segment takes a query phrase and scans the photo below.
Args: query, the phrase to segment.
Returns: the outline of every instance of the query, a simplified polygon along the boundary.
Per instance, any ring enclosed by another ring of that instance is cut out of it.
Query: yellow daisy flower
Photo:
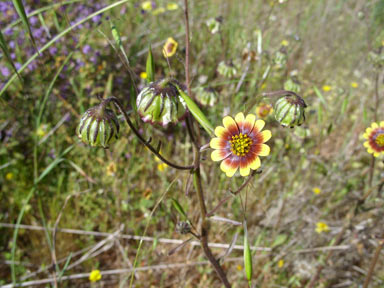
[[[324,222],[318,222],[316,223],[316,227],[315,231],[320,234],[323,232],[329,232],[330,230],[329,226]]]
[[[173,56],[176,52],[178,45],[178,44],[171,36],[170,39],[169,37],[163,47],[163,53],[164,57],[168,58]]]
[[[222,161],[220,167],[223,172],[225,172],[228,177],[232,177],[239,168],[240,172],[240,175],[244,177],[249,175],[251,169],[254,170],[258,169],[261,165],[259,156],[268,156],[270,152],[270,147],[264,143],[268,141],[272,135],[270,130],[261,131],[266,123],[262,120],[256,120],[256,116],[252,114],[249,114],[245,117],[243,113],[239,113],[233,118],[229,116],[224,117],[223,122],[224,127],[220,126],[216,127],[215,132],[216,138],[211,139],[210,143],[210,147],[216,150],[211,153],[211,159],[214,161]]]
[[[315,187],[312,189],[313,193],[317,195],[321,193],[321,189],[319,187]]]
[[[332,87],[328,85],[324,85],[322,88],[322,89],[324,92],[328,92],[328,91],[332,90]]]
[[[141,8],[145,11],[151,11],[152,9],[152,5],[151,1],[145,1],[141,4]]]
[[[178,4],[176,3],[171,3],[173,2],[167,4],[167,10],[171,11],[176,10],[179,8]]]
[[[145,79],[147,79],[147,73],[145,72],[141,72],[140,74],[140,78]]]
[[[284,265],[284,260],[282,259],[281,258],[278,262],[278,268],[282,268]]]
[[[351,87],[354,88],[358,88],[358,86],[359,86],[357,82],[351,82]]]
[[[166,11],[164,7],[160,7],[156,9],[151,13],[154,15],[154,16],[165,13]]]
[[[374,157],[378,157],[382,154],[384,154],[384,121],[380,121],[380,125],[376,123],[372,123],[371,126],[366,129],[364,135],[363,133],[363,137],[367,140],[364,144],[364,147],[368,148],[367,149],[368,153],[373,154]]]
[[[14,175],[14,174],[10,172],[8,173],[7,173],[5,177],[7,181],[8,180],[9,181],[13,179]]]
[[[289,41],[287,40],[282,40],[281,43],[281,45],[286,47],[287,46],[289,45]]]
[[[96,282],[100,280],[102,277],[101,272],[100,274],[100,270],[92,270],[89,276],[89,280],[92,282]]]

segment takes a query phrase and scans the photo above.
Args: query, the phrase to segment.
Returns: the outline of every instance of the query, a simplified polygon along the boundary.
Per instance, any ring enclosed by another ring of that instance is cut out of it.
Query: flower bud
[[[77,134],[81,141],[88,145],[106,148],[108,148],[109,143],[113,142],[119,138],[119,125],[118,120],[115,114],[112,110],[106,108],[107,103],[104,101],[98,105],[87,110],[82,117],[78,126],[77,130]]]
[[[158,124],[162,126],[166,126],[170,123],[176,124],[180,120],[186,115],[186,105],[184,101],[180,96],[177,86],[181,86],[175,79],[164,79],[151,83],[140,92],[137,98],[137,109],[140,116],[144,122],[148,122],[152,124]]]
[[[295,78],[297,77],[293,77],[284,82],[284,90],[295,92],[295,93],[299,93],[301,89],[299,81]]]
[[[194,90],[197,99],[199,103],[203,106],[207,106],[212,107],[216,104],[217,100],[217,93],[214,88],[207,87],[205,88],[199,87]]]
[[[191,232],[191,226],[188,222],[184,221],[180,221],[182,222],[178,222],[176,226],[176,231],[181,234],[189,234],[187,233]]]
[[[230,78],[236,75],[237,73],[236,67],[235,66],[232,62],[228,63],[224,62],[226,61],[221,61],[218,66],[217,71],[218,73],[227,78]]]
[[[304,100],[300,96],[291,94],[283,97],[276,101],[275,108],[275,117],[278,122],[283,126],[292,128],[297,125],[300,126],[305,120],[305,111],[304,111],[307,106]]]

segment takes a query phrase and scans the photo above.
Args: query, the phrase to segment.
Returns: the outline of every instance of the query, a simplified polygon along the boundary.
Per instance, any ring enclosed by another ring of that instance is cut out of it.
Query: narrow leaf
[[[28,18],[26,14],[22,0],[12,0],[14,6],[24,26],[27,30],[32,43],[36,51],[39,53],[37,46],[32,33],[31,28],[29,23]]]
[[[272,248],[274,248],[283,244],[288,238],[289,237],[285,234],[281,234],[277,236],[272,245]]]
[[[129,66],[129,61],[124,49],[122,43],[121,39],[120,34],[116,27],[112,21],[110,21],[110,23],[112,35],[114,39],[116,44],[119,48],[124,57],[125,60],[128,66]]]
[[[244,220],[243,224],[244,230],[244,265],[247,279],[249,283],[250,288],[251,287],[252,271],[252,257],[249,243],[248,238],[247,224],[245,220]]]
[[[148,51],[147,62],[146,60],[146,65],[147,81],[150,82],[154,82],[155,80],[154,76],[155,70],[154,61],[152,52],[151,45],[149,45]]]
[[[181,89],[177,86],[178,92],[179,90],[180,95],[186,104],[189,110],[192,114],[193,116],[206,131],[209,134],[213,136],[213,131],[214,131],[213,127],[209,121],[204,114],[193,100]]]
[[[183,216],[184,219],[187,219],[187,216],[184,210],[180,204],[176,199],[173,198],[171,199],[173,207],[177,210],[180,215]]]
[[[326,101],[320,90],[315,86],[314,85],[314,90],[316,94],[319,98],[321,102],[323,105],[327,105]]]
[[[22,79],[15,66],[11,57],[8,49],[4,38],[2,33],[0,30],[0,47],[3,52],[3,53],[12,67],[19,78],[22,82]]]

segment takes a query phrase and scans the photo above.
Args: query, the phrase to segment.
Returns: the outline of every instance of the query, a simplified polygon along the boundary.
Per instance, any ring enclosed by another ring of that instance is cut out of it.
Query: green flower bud
[[[275,105],[275,118],[281,125],[285,127],[289,127],[293,128],[295,125],[300,126],[305,120],[305,111],[304,111],[307,106],[304,100],[300,96],[292,94],[293,95],[288,95],[284,96],[278,100]]]
[[[180,120],[185,117],[187,111],[185,101],[181,98],[176,86],[182,86],[176,80],[170,79],[164,79],[151,83],[140,92],[137,98],[137,111],[144,122],[148,122],[152,124],[158,124],[166,127],[169,123],[175,124]]]
[[[285,50],[285,48],[283,48],[281,49],[275,53],[274,62],[277,67],[277,68],[281,69],[282,68],[286,65],[287,61],[287,54]]]
[[[227,78],[230,78],[236,75],[237,73],[236,67],[235,66],[232,62],[228,63],[224,62],[226,61],[221,61],[218,66],[217,71],[218,73]]]
[[[300,84],[295,78],[289,78],[284,84],[284,90],[291,91],[297,93],[299,93],[301,89]]]
[[[194,90],[195,94],[197,99],[201,105],[206,106],[210,106],[210,107],[214,106],[217,101],[217,92],[212,88],[209,87],[205,88],[199,87],[195,89]]]
[[[77,130],[77,134],[81,141],[88,145],[106,148],[108,148],[109,143],[113,142],[119,138],[119,125],[118,120],[115,114],[112,110],[106,108],[107,103],[104,101],[98,105],[87,110],[82,117],[78,126]]]

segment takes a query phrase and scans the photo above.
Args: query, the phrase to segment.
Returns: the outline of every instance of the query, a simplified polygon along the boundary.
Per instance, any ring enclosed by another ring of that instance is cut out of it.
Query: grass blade
[[[184,210],[181,205],[176,199],[173,198],[171,199],[172,203],[173,206],[182,217],[183,215],[184,220],[187,219],[188,219],[186,214]]]
[[[32,33],[31,28],[29,23],[28,18],[26,14],[22,0],[12,0],[14,6],[25,28],[28,32],[29,36],[34,47],[37,52],[38,54],[39,52],[37,46]]]
[[[7,45],[3,36],[2,32],[0,30],[0,47],[3,52],[3,53],[14,70],[18,77],[19,77],[20,81],[22,81],[22,79],[17,70],[17,69],[14,64],[9,52]]]

